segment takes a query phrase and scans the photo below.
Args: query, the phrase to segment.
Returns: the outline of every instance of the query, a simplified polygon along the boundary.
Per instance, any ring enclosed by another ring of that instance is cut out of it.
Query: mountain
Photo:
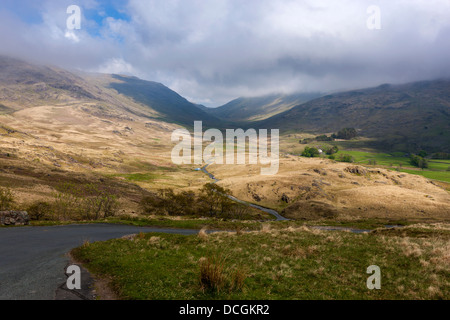
[[[140,78],[113,75],[113,78],[120,81],[110,83],[109,87],[114,89],[119,93],[133,99],[135,101],[150,107],[161,115],[159,119],[168,122],[174,122],[182,125],[193,126],[195,120],[203,120],[205,127],[221,127],[222,121],[204,111],[201,107],[187,100],[174,91],[159,83],[138,79]]]
[[[92,104],[84,111],[92,113],[119,117],[125,112],[166,122],[192,127],[195,120],[202,120],[206,126],[215,127],[220,127],[222,121],[202,110],[199,106],[188,101],[172,90],[160,83],[142,80],[137,78],[119,75],[95,74],[72,72],[51,66],[42,66],[0,55],[0,113],[11,113],[22,109],[41,105],[56,104],[73,104],[88,103]]]
[[[322,95],[318,93],[301,93],[288,95],[282,94],[274,94],[257,97],[241,97],[219,107],[206,110],[208,113],[218,118],[231,121],[253,121],[265,119],[282,112],[290,109],[295,106],[316,98]]]
[[[283,132],[332,133],[346,127],[356,128],[361,136],[372,138],[374,146],[380,149],[416,152],[415,151],[422,149],[432,152],[442,151],[450,152],[450,80],[436,80],[416,82],[400,85],[393,85],[385,84],[378,87],[331,94],[305,103],[260,122],[254,125],[261,128],[278,128]]]

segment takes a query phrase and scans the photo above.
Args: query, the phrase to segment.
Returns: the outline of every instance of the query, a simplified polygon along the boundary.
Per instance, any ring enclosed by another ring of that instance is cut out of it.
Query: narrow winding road
[[[157,228],[107,224],[80,224],[76,225],[41,227],[24,227],[0,228],[0,300],[50,300],[67,297],[61,291],[67,279],[65,268],[70,264],[70,258],[67,254],[70,250],[81,245],[86,241],[92,242],[103,241],[141,232],[159,232],[186,235],[196,234],[199,230]],[[232,200],[261,210],[275,216],[278,221],[288,220],[280,215],[274,210],[259,206],[236,198],[232,196],[227,196]],[[200,169],[216,182],[220,181],[206,169],[207,165]],[[336,227],[317,227],[326,230],[342,230]],[[370,230],[348,229],[352,232],[366,232]],[[85,276],[89,277],[87,271]]]
[[[274,216],[275,217],[277,221],[283,221],[290,220],[282,216],[276,211],[272,209],[267,208],[248,202],[238,199],[237,198],[230,195],[227,195],[228,198],[236,202],[247,205],[265,212],[270,214]],[[214,176],[214,175],[207,170],[207,168],[209,164],[207,164],[201,168],[201,171],[208,175],[214,182],[215,183],[219,181],[221,181]]]
[[[52,300],[57,298],[57,289],[66,282],[65,267],[69,264],[70,260],[67,254],[70,250],[83,244],[84,241],[103,241],[141,232],[160,232],[186,235],[197,234],[198,230],[152,228],[107,224],[83,224],[75,225],[44,227],[26,227],[0,228],[0,300]]]

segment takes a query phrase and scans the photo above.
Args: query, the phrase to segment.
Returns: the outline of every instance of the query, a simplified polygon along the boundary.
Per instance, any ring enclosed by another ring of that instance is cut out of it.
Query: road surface
[[[198,233],[198,230],[151,228],[109,224],[83,224],[74,225],[43,227],[26,227],[0,228],[0,300],[52,300],[57,298],[57,289],[66,282],[65,268],[70,262],[67,254],[70,250],[83,244],[86,240],[90,242],[107,240],[141,232],[160,232],[187,235]]]

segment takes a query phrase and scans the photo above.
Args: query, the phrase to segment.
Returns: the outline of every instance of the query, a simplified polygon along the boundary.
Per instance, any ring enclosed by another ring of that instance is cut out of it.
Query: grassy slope
[[[343,92],[325,96],[308,102],[255,124],[258,128],[278,128],[285,132],[308,132],[312,133],[335,132],[345,127],[353,127],[360,130],[361,135],[372,138],[371,144],[379,149],[416,152],[421,149],[425,149],[430,152],[447,151],[450,145],[450,115],[449,111],[450,101],[450,80],[438,80],[436,81],[426,81],[400,85],[385,85],[373,88]]]
[[[89,270],[99,275],[112,279],[112,285],[123,299],[437,299],[450,297],[448,242],[450,233],[447,225],[432,229],[428,227],[410,227],[401,231],[380,232],[368,234],[320,231],[306,228],[273,230],[240,234],[232,233],[220,233],[207,236],[184,236],[161,234],[141,234],[130,240],[121,239],[87,244],[72,251],[76,258],[85,262]],[[242,290],[224,289],[218,292],[203,291],[199,281],[200,272],[199,261],[204,257],[223,257],[223,275],[226,282],[237,272],[246,276]],[[369,265],[377,265],[381,268],[382,290],[368,290],[366,286],[367,275],[366,270]]]
[[[258,97],[243,97],[233,100],[222,106],[210,109],[205,109],[208,113],[222,119],[239,122],[244,121],[253,121],[265,119],[282,112],[290,109],[295,106],[319,97],[321,95],[317,93],[313,93],[309,94],[290,94],[292,95],[275,94]]]
[[[354,157],[356,163],[368,164],[370,160],[375,160],[377,166],[398,167],[401,172],[405,172],[407,173],[421,175],[427,178],[446,182],[450,182],[450,171],[446,171],[450,166],[450,160],[429,160],[429,168],[424,170],[413,168],[411,166],[409,158],[395,154],[395,155],[384,153],[377,153],[358,151],[341,150],[335,155],[338,156],[341,154],[348,154]]]

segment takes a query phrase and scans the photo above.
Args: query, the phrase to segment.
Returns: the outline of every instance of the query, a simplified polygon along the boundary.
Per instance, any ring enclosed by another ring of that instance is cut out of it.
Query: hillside
[[[25,108],[51,104],[73,104],[90,103],[89,108],[85,108],[85,112],[112,117],[127,117],[129,113],[155,120],[192,126],[195,120],[203,120],[206,125],[218,127],[222,124],[219,120],[203,111],[196,105],[188,101],[172,90],[160,83],[142,80],[137,78],[119,75],[95,74],[73,72],[50,66],[41,66],[4,56],[0,56],[0,114],[12,113]]]
[[[205,126],[214,127],[221,127],[221,121],[213,116],[208,114],[197,105],[188,101],[177,93],[162,84],[150,81],[146,81],[135,77],[127,77],[113,74],[113,78],[120,81],[110,83],[109,87],[114,89],[119,93],[128,97],[139,103],[146,105],[157,111],[161,115],[158,119],[168,122],[172,122],[187,126],[193,126],[194,121],[198,120],[202,120]]]
[[[210,114],[222,119],[233,121],[253,121],[265,119],[282,112],[290,109],[295,106],[319,97],[322,94],[316,93],[309,93],[299,94],[284,95],[286,94],[275,94],[258,97],[243,97],[233,100],[226,104],[217,108],[212,108],[206,111]]]
[[[283,132],[331,133],[346,127],[353,127],[357,129],[360,135],[373,139],[372,146],[385,150],[409,151],[413,152],[422,149],[432,152],[450,152],[450,80],[437,80],[435,81],[425,81],[399,85],[383,85],[373,88],[338,93],[329,95],[310,101],[262,121],[255,125],[261,128],[278,128]]]

